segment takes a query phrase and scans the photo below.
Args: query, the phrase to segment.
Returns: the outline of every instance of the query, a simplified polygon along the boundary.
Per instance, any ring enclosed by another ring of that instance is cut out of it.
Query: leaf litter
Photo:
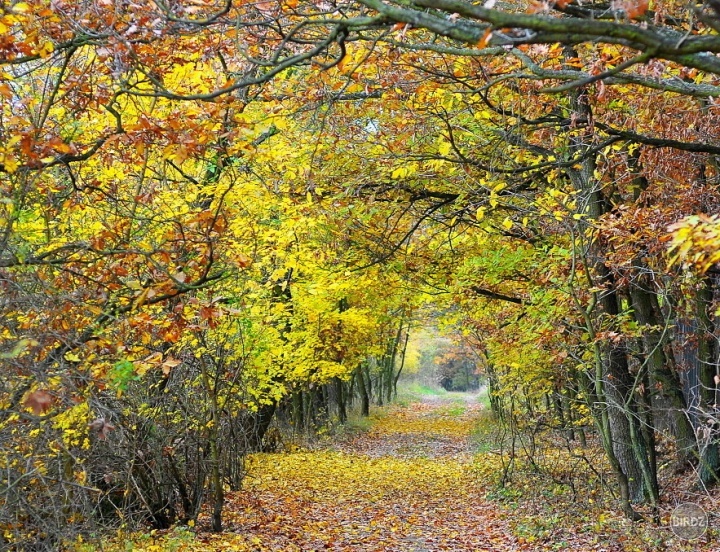
[[[654,528],[629,524],[611,509],[589,509],[587,504],[553,513],[552,509],[532,514],[532,489],[524,502],[498,500],[497,475],[501,469],[501,457],[493,451],[473,455],[471,442],[483,407],[474,401],[463,405],[430,399],[404,406],[389,406],[373,417],[370,429],[354,435],[331,439],[328,444],[316,450],[254,454],[247,457],[244,489],[226,494],[223,533],[211,533],[208,512],[202,513],[193,529],[178,527],[170,531],[157,531],[118,540],[105,551],[132,550],[142,552],[186,551],[203,552],[222,550],[245,552],[305,552],[326,550],[368,552],[454,552],[572,550],[604,552],[666,550],[694,550],[692,542],[680,542],[661,532],[669,533],[669,527]],[[694,549],[718,551],[706,538]]]
[[[224,532],[219,534],[209,533],[209,518],[201,514],[195,533],[180,529],[134,542],[133,549],[151,552],[166,550],[210,551],[215,550],[292,552],[321,550],[382,552],[487,551],[519,550],[517,540],[512,535],[503,511],[484,497],[487,491],[477,478],[477,465],[473,463],[469,440],[480,404],[459,405],[440,402],[419,402],[404,406],[391,406],[376,418],[370,430],[346,439],[339,439],[320,450],[254,454],[247,458],[247,476],[241,491],[227,493],[224,515]]]
[[[245,489],[228,497],[227,528],[239,550],[286,550],[441,551],[517,550],[517,546],[500,511],[483,497],[486,491],[477,482],[468,440],[474,427],[477,405],[459,409],[445,404],[416,403],[405,407],[392,407],[374,423],[370,430],[324,450],[283,454],[259,454],[249,457]],[[209,544],[216,538],[227,540],[228,536],[209,537]]]

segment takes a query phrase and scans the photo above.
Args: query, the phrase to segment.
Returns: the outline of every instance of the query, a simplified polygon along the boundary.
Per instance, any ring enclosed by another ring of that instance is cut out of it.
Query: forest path
[[[243,491],[228,494],[226,508],[226,532],[216,536],[201,532],[197,537],[216,549],[268,551],[298,551],[327,550],[369,552],[491,551],[518,550],[518,546],[496,506],[484,499],[486,490],[476,482],[469,440],[482,406],[475,400],[426,399],[402,406],[392,405],[375,418],[371,429],[354,437],[335,441],[331,447],[319,451],[253,455],[248,460],[248,474]]]

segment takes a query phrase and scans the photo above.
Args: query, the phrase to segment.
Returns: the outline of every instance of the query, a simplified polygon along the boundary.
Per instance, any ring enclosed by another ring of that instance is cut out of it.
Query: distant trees
[[[480,385],[478,369],[474,355],[469,351],[463,352],[460,348],[453,347],[441,353],[440,357],[436,359],[439,382],[440,386],[449,391],[458,391],[462,392],[469,391],[478,390]]]

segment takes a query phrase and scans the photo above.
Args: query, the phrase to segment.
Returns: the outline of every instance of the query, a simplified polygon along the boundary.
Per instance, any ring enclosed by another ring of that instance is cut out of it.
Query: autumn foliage
[[[603,451],[613,476],[620,510],[630,518],[659,519],[664,466],[693,475],[705,490],[720,480],[720,456],[717,432],[718,342],[716,329],[718,238],[718,26],[714,3],[688,10],[677,2],[523,3],[509,7],[445,0],[268,1],[34,0],[7,3],[0,8],[0,237],[0,468],[0,543],[20,549],[53,549],[107,527],[151,525],[160,530],[208,514],[212,530],[221,531],[226,498],[244,484],[246,455],[274,447],[281,432],[304,434],[345,423],[353,407],[367,416],[371,404],[394,400],[411,330],[430,321],[466,350],[486,379],[497,421],[517,431],[554,431]],[[317,458],[331,473],[338,458]]]

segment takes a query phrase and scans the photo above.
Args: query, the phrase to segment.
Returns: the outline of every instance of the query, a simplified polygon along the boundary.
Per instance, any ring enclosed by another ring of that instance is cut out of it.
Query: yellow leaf
[[[28,13],[32,10],[31,9],[30,5],[26,2],[18,2],[12,6],[12,11],[15,13]]]
[[[129,289],[138,290],[143,290],[142,286],[140,282],[136,280],[127,280],[126,285]]]
[[[396,169],[392,172],[391,177],[393,179],[398,179],[407,176],[409,171],[406,167],[401,167]]]
[[[503,227],[504,227],[508,230],[509,230],[513,227],[513,223],[507,216],[502,223]]]
[[[20,165],[15,157],[11,155],[6,154],[3,158],[2,163],[6,171],[10,174],[16,172]]]
[[[38,51],[38,54],[43,58],[45,58],[49,56],[55,49],[54,44],[50,41],[45,41],[42,45]]]
[[[148,287],[143,290],[134,301],[133,308],[136,309],[140,308],[147,301],[151,288]]]

